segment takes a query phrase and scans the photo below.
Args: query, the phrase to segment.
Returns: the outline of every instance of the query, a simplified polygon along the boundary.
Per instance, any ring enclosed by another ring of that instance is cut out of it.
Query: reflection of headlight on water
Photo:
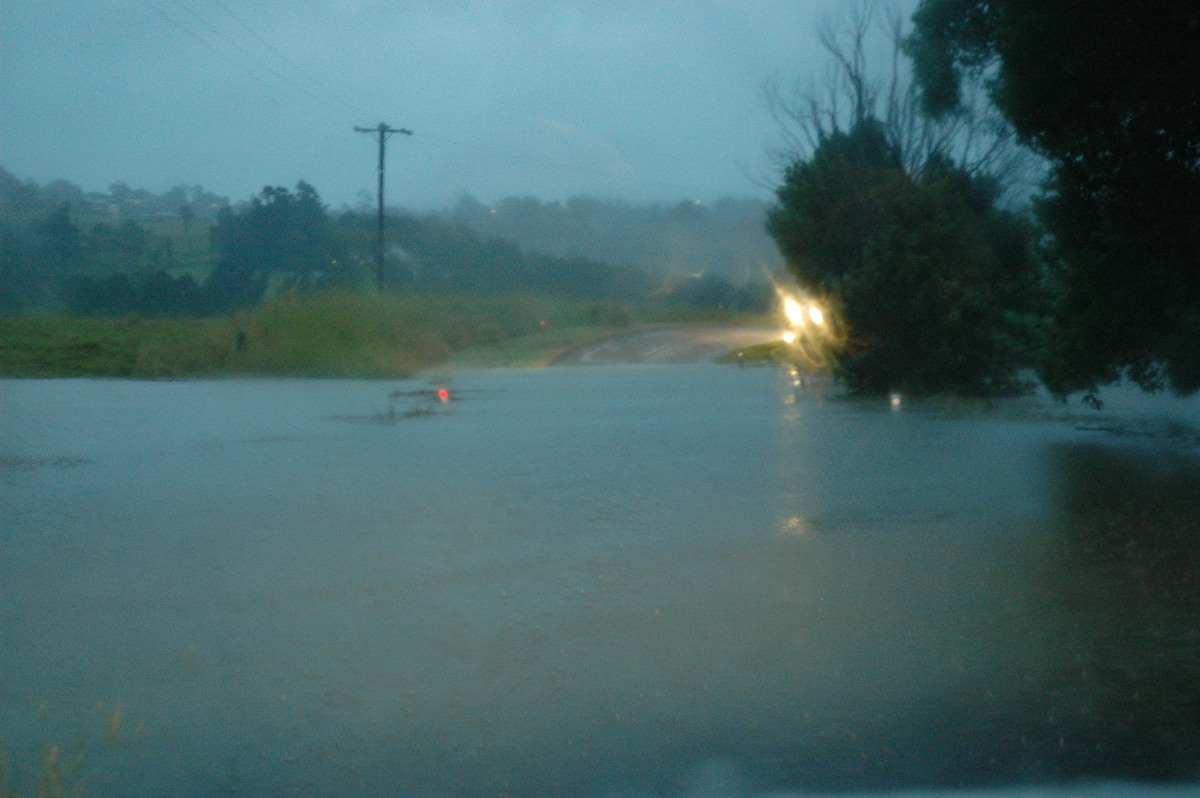
[[[790,344],[794,344],[798,338],[795,333],[791,331],[783,331],[781,338],[784,343]]]

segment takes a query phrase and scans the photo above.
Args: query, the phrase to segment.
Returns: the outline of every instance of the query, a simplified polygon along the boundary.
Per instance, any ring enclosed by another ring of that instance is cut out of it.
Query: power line
[[[161,6],[153,0],[143,0],[144,4],[165,19],[178,30],[210,50],[220,58],[239,70],[256,79],[260,78],[243,64],[231,58],[209,41],[199,35],[189,27],[174,17]]]
[[[311,74],[307,72],[294,61],[251,27],[248,23],[222,0],[211,0],[218,6],[243,29],[278,58],[294,70],[294,74],[304,78],[323,91],[331,99],[346,109],[357,114],[362,113],[362,109],[349,102],[337,92]]]
[[[219,58],[263,85],[283,86],[310,99],[336,104],[358,113],[357,109],[329,93],[315,91],[304,83],[300,74],[284,72],[276,68],[205,18],[193,8],[178,0],[169,1],[186,16],[170,12],[160,0],[142,0],[145,4],[182,33],[199,43]],[[236,58],[216,43],[221,43],[242,57]],[[315,81],[308,77],[309,81],[320,87]]]
[[[221,59],[259,83],[281,85],[310,99],[314,99],[360,115],[365,112],[309,73],[258,32],[223,0],[212,0],[213,4],[238,25],[245,33],[253,38],[259,50],[273,55],[288,71],[282,71],[258,53],[237,40],[182,0],[142,0],[145,4],[183,34],[194,40]],[[432,134],[420,134],[419,138],[473,154],[487,154],[512,164],[516,163],[544,172],[558,174],[565,172],[589,178],[597,178],[632,185],[666,188],[688,194],[696,190],[692,186],[614,174],[601,167],[548,158],[543,155],[517,148],[504,148]],[[166,6],[168,2],[176,8],[172,13]]]
[[[305,86],[292,80],[291,76],[277,69],[253,52],[245,47],[207,20],[193,8],[180,0],[170,0],[176,5],[201,24],[220,40],[224,41],[256,65],[270,73],[282,83],[286,84],[290,83],[292,87],[300,90],[311,99],[325,100],[326,98],[310,90]]]

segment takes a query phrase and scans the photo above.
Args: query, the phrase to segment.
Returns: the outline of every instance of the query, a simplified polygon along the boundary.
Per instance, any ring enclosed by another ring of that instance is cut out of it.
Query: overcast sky
[[[771,174],[767,150],[780,140],[762,94],[766,79],[818,77],[825,61],[814,36],[817,23],[848,5],[849,0],[16,0],[1,0],[0,167],[42,183],[61,178],[101,191],[117,180],[158,192],[176,184],[200,185],[238,201],[268,185],[291,185],[306,178],[334,208],[375,196],[377,150],[373,137],[352,130],[381,123],[413,129],[412,138],[396,136],[388,142],[386,194],[389,204],[437,209],[467,192],[486,202],[519,194],[558,200],[575,194],[643,201],[770,195],[760,181]],[[916,0],[898,0],[909,14]]]

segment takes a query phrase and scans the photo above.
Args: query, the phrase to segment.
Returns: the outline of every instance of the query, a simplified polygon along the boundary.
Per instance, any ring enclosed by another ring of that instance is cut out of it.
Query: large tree
[[[920,115],[916,92],[900,66],[903,19],[882,13],[878,4],[862,3],[822,27],[819,38],[829,55],[830,70],[825,85],[800,85],[789,94],[772,87],[770,98],[787,140],[786,165],[766,224],[800,285],[829,297],[836,312],[836,373],[852,390],[872,394],[886,391],[992,393],[1014,390],[1022,353],[1030,348],[1030,311],[1037,293],[1029,224],[1016,215],[997,208],[997,200],[1023,165],[1023,153],[1013,146],[1010,131],[983,112],[940,120]],[[881,43],[891,57],[871,62]]]
[[[325,209],[315,188],[301,180],[294,194],[285,187],[265,187],[259,195],[252,198],[247,209],[238,214],[224,207],[218,214],[212,238],[219,259],[209,279],[209,288],[217,306],[234,307],[254,305],[262,299],[273,276],[282,276],[294,285],[317,285],[337,264]]]
[[[872,394],[887,392],[993,394],[1019,389],[1020,352],[1028,346],[1029,325],[1021,313],[1030,307],[1033,288],[1027,229],[1016,216],[994,208],[994,189],[946,161],[927,163],[918,175],[909,175],[878,121],[869,119],[823,140],[810,159],[799,159],[788,167],[766,224],[799,282],[827,296],[848,335],[836,358],[835,373],[853,392]]]
[[[1053,175],[1039,213],[1050,234],[1058,295],[1040,368],[1042,378],[1057,395],[1089,391],[1127,375],[1147,390],[1168,386],[1181,394],[1200,390],[1200,213],[1200,36],[1200,8],[1196,3],[1162,0],[1116,3],[1087,3],[1076,0],[922,0],[914,17],[915,31],[908,44],[926,111],[946,118],[960,111],[964,81],[982,76],[991,81],[993,99],[1028,144],[1052,163]]]

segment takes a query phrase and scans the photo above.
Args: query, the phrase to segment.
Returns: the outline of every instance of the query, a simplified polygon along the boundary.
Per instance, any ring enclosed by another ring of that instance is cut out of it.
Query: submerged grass
[[[322,377],[394,378],[455,358],[456,365],[534,365],[547,362],[569,347],[612,334],[637,322],[681,319],[679,309],[641,308],[635,313],[617,304],[518,295],[494,297],[442,296],[335,291],[282,294],[256,310],[211,318],[85,318],[62,315],[0,315],[0,377],[70,377],[93,376],[158,378],[247,374]]]

